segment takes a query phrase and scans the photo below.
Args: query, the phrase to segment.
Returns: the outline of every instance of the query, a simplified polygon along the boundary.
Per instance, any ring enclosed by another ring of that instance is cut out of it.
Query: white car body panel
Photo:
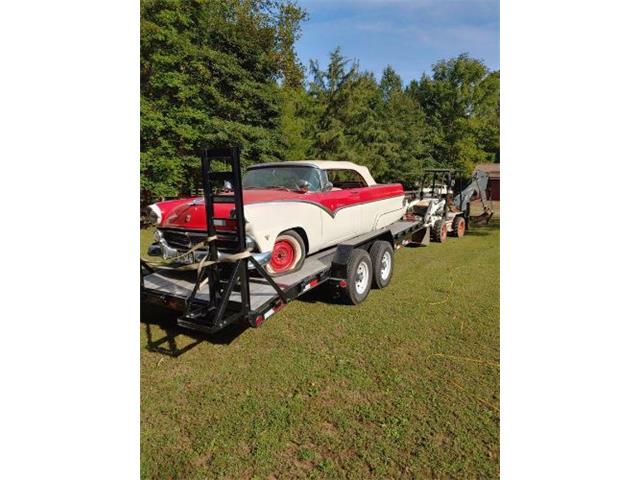
[[[277,235],[289,229],[302,229],[308,241],[308,255],[363,233],[382,228],[400,219],[406,211],[404,196],[397,196],[391,198],[344,207],[339,209],[333,214],[315,203],[302,201],[285,200],[266,203],[250,204],[245,206],[245,216],[247,220],[247,232],[256,242],[261,252],[272,251]]]

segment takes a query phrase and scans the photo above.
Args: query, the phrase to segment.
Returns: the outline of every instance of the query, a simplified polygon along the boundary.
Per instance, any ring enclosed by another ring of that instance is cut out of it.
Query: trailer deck
[[[266,279],[259,276],[248,276],[249,307],[256,319],[262,317],[259,323],[268,318],[290,301],[325,282],[333,280],[337,284],[341,279],[332,277],[332,268],[339,248],[358,248],[384,237],[398,249],[403,241],[425,227],[420,221],[400,220],[384,228],[344,241],[339,245],[308,256],[300,270],[274,278],[275,283],[285,295],[286,301],[282,302],[280,296],[276,290]],[[156,271],[142,276],[142,288],[143,296],[146,301],[182,312],[185,310],[185,303],[192,294],[196,284],[196,272]],[[199,288],[193,298],[194,304],[206,305],[210,304],[210,295],[207,288]],[[241,304],[242,291],[238,288],[234,288],[229,295],[229,304]],[[177,323],[190,328],[208,331],[208,328],[182,319]]]
[[[168,295],[186,300],[192,292],[195,285],[195,272],[155,272],[144,277],[144,288],[150,292],[162,295]],[[285,292],[308,278],[320,274],[331,267],[331,263],[337,247],[309,256],[300,270],[274,279],[280,288]],[[258,310],[269,302],[278,298],[277,292],[265,279],[258,277],[250,277],[249,283],[250,301],[251,310]],[[208,303],[210,298],[207,289],[203,288],[197,292],[195,297],[197,301]],[[240,302],[240,292],[235,290],[231,293],[230,302]]]

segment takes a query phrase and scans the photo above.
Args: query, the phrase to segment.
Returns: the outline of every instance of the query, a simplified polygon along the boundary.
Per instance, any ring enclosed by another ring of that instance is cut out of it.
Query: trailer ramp
[[[195,286],[195,272],[179,272],[157,271],[144,277],[144,289],[150,292],[154,292],[160,296],[176,297],[185,300],[190,296]],[[333,256],[337,248],[333,248],[307,257],[301,269],[295,272],[274,278],[279,287],[286,293],[295,287],[304,283],[306,279],[312,279],[330,269]],[[249,277],[250,310],[259,311],[279,298],[277,292],[267,281],[260,277]],[[207,288],[200,288],[195,296],[195,301],[203,303],[209,303],[209,293]],[[234,290],[230,297],[230,302],[241,302],[239,290]]]

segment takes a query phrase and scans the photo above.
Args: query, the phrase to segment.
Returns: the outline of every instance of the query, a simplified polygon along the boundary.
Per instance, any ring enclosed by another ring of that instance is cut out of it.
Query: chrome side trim
[[[277,203],[303,203],[312,205],[318,207],[324,211],[334,219],[338,212],[351,207],[388,200],[400,197],[404,197],[404,193],[395,195],[372,201],[366,201],[354,203],[338,207],[333,211],[329,209],[320,203],[309,200],[299,199],[287,199],[256,203],[256,205],[261,205]]]

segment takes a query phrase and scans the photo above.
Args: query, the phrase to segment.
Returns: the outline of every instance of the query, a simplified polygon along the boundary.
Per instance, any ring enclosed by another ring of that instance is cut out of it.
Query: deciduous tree
[[[273,0],[143,0],[141,6],[141,164],[142,189],[144,200],[183,194],[198,185],[198,154],[204,146],[219,144],[241,145],[243,163],[281,159],[283,152],[283,142],[280,134],[282,94],[278,80],[295,84],[301,76],[292,51],[292,43],[298,30],[297,23],[305,17],[292,3]]]

